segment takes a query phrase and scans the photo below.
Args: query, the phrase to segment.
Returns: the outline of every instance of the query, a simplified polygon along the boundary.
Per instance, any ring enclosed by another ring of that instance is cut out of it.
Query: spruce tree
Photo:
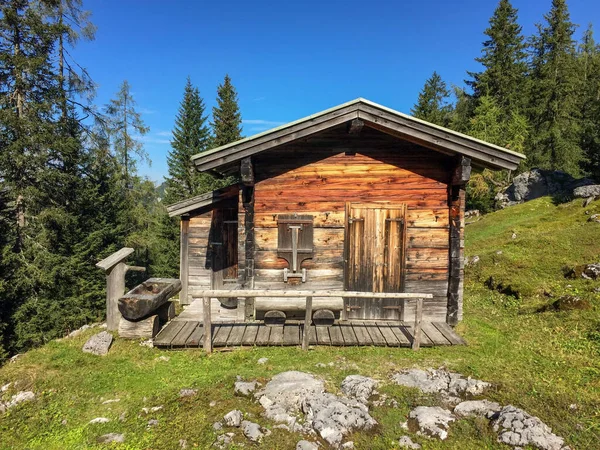
[[[197,88],[194,87],[188,77],[184,91],[184,95],[175,122],[171,144],[171,149],[167,155],[168,171],[169,175],[166,179],[166,186],[165,203],[170,204],[212,190],[215,184],[212,176],[208,174],[201,174],[196,171],[190,157],[208,149],[210,145],[210,132],[205,114],[205,106]]]
[[[555,170],[563,170],[575,176],[580,175],[584,156],[581,147],[581,112],[579,107],[578,80],[575,43],[573,37],[575,25],[571,22],[566,0],[553,0],[550,12],[544,16],[546,23],[537,25],[538,33],[532,40],[533,56],[531,64],[532,88],[529,109],[529,119],[532,125],[532,132],[529,144],[528,164],[533,167],[538,167]]]
[[[420,119],[442,126],[447,126],[449,122],[451,109],[448,100],[450,93],[445,83],[437,72],[434,71],[431,77],[427,79],[423,88],[419,94],[417,103],[411,110],[412,115]]]
[[[489,22],[489,26],[484,33],[488,37],[483,43],[482,56],[475,59],[485,67],[483,71],[474,73],[468,72],[472,79],[466,83],[472,87],[474,97],[478,99],[483,96],[491,96],[499,108],[503,118],[509,117],[512,112],[520,112],[524,104],[527,67],[526,62],[526,47],[522,33],[522,28],[517,22],[517,10],[511,5],[510,0],[500,0]]]
[[[237,92],[231,82],[230,76],[226,74],[223,84],[219,85],[217,89],[217,104],[212,111],[212,118],[213,138],[212,147],[214,148],[234,142],[242,138],[241,113],[239,109]]]

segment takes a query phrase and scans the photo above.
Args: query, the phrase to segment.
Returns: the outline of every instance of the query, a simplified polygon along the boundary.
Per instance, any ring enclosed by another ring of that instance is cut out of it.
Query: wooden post
[[[209,354],[212,352],[212,334],[211,311],[211,298],[204,296],[203,299],[203,311],[204,341],[203,346],[206,353]]]
[[[305,317],[303,329],[302,344],[302,349],[307,351],[309,346],[309,334],[312,318],[312,302],[313,298],[310,296],[306,296],[306,304]]]
[[[189,243],[189,226],[190,216],[182,216],[181,218],[180,243],[180,279],[182,283],[182,288],[179,295],[181,305],[185,305],[189,304],[188,294],[189,272],[189,251],[188,247]]]
[[[125,292],[125,274],[128,267],[123,261],[134,252],[134,249],[125,247],[97,263],[96,267],[103,269],[106,273],[107,286],[106,301],[106,317],[107,329],[110,331],[118,331],[121,316],[118,307],[118,300]]]
[[[421,332],[421,327],[423,304],[423,298],[417,298],[416,300],[415,317],[414,330],[414,335],[412,347],[413,350],[420,350]]]

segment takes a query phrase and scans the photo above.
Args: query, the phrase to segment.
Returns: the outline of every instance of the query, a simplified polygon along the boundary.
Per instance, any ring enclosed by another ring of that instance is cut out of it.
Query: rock
[[[87,324],[86,324],[81,327],[69,333],[66,337],[69,338],[75,337],[82,333],[84,331],[90,328],[91,328],[91,326]]]
[[[213,402],[212,400],[209,404],[209,407],[213,407],[217,405],[217,402],[213,400]]]
[[[139,345],[142,346],[150,348],[153,348],[153,341],[152,339],[148,339],[148,340],[141,341]]]
[[[584,267],[582,275],[585,274],[588,278],[596,280],[596,279],[600,279],[600,263],[596,263],[592,264],[588,264]]]
[[[552,308],[557,311],[582,310],[587,310],[591,309],[591,305],[588,301],[577,296],[568,295],[564,295],[559,298],[552,303]]]
[[[180,439],[179,442],[179,447],[183,449],[187,449],[188,447],[188,445],[187,440],[183,439]]]
[[[227,433],[217,437],[217,439],[213,445],[214,446],[218,448],[223,449],[227,447],[233,443],[233,437],[236,435],[233,433]]]
[[[438,393],[448,397],[459,397],[480,395],[492,385],[483,381],[470,378],[457,373],[449,372],[444,369],[437,370],[433,369],[424,370],[418,369],[410,369],[403,372],[397,373],[392,376],[392,381],[399,385],[418,388],[425,393]]]
[[[578,187],[573,190],[573,196],[577,198],[585,198],[587,199],[591,197],[593,198],[599,196],[600,196],[600,185],[596,184],[591,184]]]
[[[371,378],[359,375],[349,375],[341,382],[341,389],[344,394],[366,404],[368,400],[373,394],[378,382]]]
[[[415,449],[413,450],[421,449],[421,445],[417,443],[414,443],[410,437],[408,436],[402,436],[401,438],[400,436],[398,443],[400,448]]]
[[[9,359],[10,364],[11,363],[15,363],[22,355],[23,354],[17,354],[13,356]]]
[[[263,389],[255,394],[255,397],[259,399],[264,396],[274,404],[276,404],[288,412],[299,411],[305,398],[324,392],[324,383],[312,375],[297,371],[287,371],[276,375],[269,381]]]
[[[260,358],[257,362],[259,365],[263,365],[267,363],[269,360],[269,358],[263,357],[264,358]]]
[[[326,364],[322,363],[317,363],[316,362],[315,367],[320,368],[326,368],[327,366]]]
[[[513,232],[511,237],[512,239],[516,239],[517,238],[517,234]]]
[[[125,440],[125,436],[124,434],[112,433],[108,433],[97,438],[97,442],[102,443],[123,443]]]
[[[35,399],[35,394],[30,391],[21,391],[11,397],[11,400],[5,403],[0,402],[0,414],[16,406],[21,403],[31,401]]]
[[[469,218],[478,217],[480,216],[480,211],[478,210],[468,210],[470,211],[466,211],[464,215],[465,219]]]
[[[593,214],[588,218],[588,222],[591,222],[600,223],[600,214]]]
[[[103,331],[94,335],[86,342],[82,348],[83,352],[90,353],[96,355],[102,356],[107,354],[112,343],[113,337],[111,334],[105,331]]]
[[[589,197],[585,199],[582,206],[582,207],[586,208],[585,207],[589,206],[589,205],[593,200],[594,202],[595,197]]]
[[[223,418],[225,425],[235,427],[239,427],[241,424],[243,419],[243,415],[241,411],[237,410],[232,410],[223,417]]]
[[[494,431],[499,432],[498,441],[507,445],[524,447],[531,446],[544,450],[559,450],[564,449],[564,439],[552,433],[552,430],[538,418],[530,415],[524,411],[509,404],[503,408],[492,416],[492,423]]]
[[[321,393],[306,398],[302,406],[302,410],[306,415],[306,421],[313,429],[319,433],[321,437],[334,447],[339,446],[344,436],[356,430],[368,430],[374,427],[378,423],[369,415],[368,408],[364,404],[356,400],[339,397],[329,393]]]
[[[180,398],[182,398],[194,396],[196,395],[198,391],[197,389],[185,388],[183,389],[181,389],[179,393]]]
[[[147,424],[147,428],[150,428],[155,426],[159,424],[159,421],[156,419],[150,419]]]
[[[318,450],[319,448],[318,444],[308,441],[304,440],[300,440],[296,445],[296,450]]]
[[[170,361],[170,357],[169,357],[162,355],[159,357],[158,357],[154,359],[158,361],[162,361],[166,362]]]
[[[102,404],[109,404],[113,403],[120,402],[120,399],[118,398],[114,399],[109,399],[102,402]]]
[[[244,420],[246,421],[242,421],[241,426],[244,436],[253,442],[260,442],[264,436],[261,427],[256,423]]]
[[[501,406],[495,402],[491,402],[487,400],[472,400],[470,401],[465,401],[458,404],[454,409],[454,414],[461,417],[490,417],[494,413],[500,410]]]
[[[236,394],[248,397],[254,392],[259,384],[257,381],[243,382],[245,381],[236,381],[234,385],[234,390],[235,394]]]
[[[499,250],[497,251],[496,252],[497,255],[502,255],[503,253],[503,251],[501,250]]]
[[[447,439],[449,424],[456,420],[451,412],[440,407],[435,407],[419,406],[411,411],[409,414],[408,427],[413,430],[425,436],[437,438],[443,440]]]
[[[218,431],[222,429],[223,428],[223,424],[220,422],[216,422],[214,423],[213,424],[213,429],[216,431]]]
[[[354,443],[353,441],[349,441],[341,445],[341,448],[344,449],[353,449],[355,448]]]
[[[480,261],[480,257],[476,255],[474,256],[469,258],[468,256],[466,260],[464,265],[471,266],[476,264]]]
[[[142,408],[142,413],[143,411],[146,415],[147,414],[159,411],[163,409],[164,408],[163,404],[158,406],[148,408],[146,407]]]
[[[110,419],[103,417],[100,417],[93,419],[87,424],[99,424],[106,423],[110,422]]]
[[[5,392],[9,389],[12,384],[11,382],[10,382],[6,384],[1,387],[0,388],[0,392]]]

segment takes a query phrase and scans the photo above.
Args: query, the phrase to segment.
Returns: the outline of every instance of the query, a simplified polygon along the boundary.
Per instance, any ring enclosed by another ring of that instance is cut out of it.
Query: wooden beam
[[[254,186],[255,182],[253,163],[250,157],[242,158],[240,165],[240,171],[242,184],[245,186]]]
[[[171,205],[167,206],[167,211],[170,217],[179,216],[204,208],[210,207],[215,203],[222,200],[234,197],[238,194],[239,188],[237,184],[235,184],[207,193],[187,199]]]
[[[417,301],[415,311],[415,318],[414,329],[412,349],[415,350],[419,350],[420,348],[421,336],[422,332],[421,327],[423,307],[423,298],[417,298]]]
[[[122,317],[118,307],[118,300],[125,292],[125,280],[126,266],[124,262],[119,262],[108,271],[106,276],[107,282],[106,309],[106,315],[107,331],[116,331],[118,330],[121,317]]]
[[[211,297],[203,296],[203,325],[204,329],[203,340],[203,346],[206,353],[208,354],[212,353],[212,332],[211,309]]]
[[[104,270],[108,271],[114,267],[114,266],[123,261],[130,255],[134,252],[133,248],[125,247],[121,249],[102,260],[96,263],[96,267]]]
[[[181,305],[186,305],[190,303],[188,294],[189,278],[189,223],[190,219],[189,216],[181,216],[180,239],[180,278],[182,285],[179,297]]]
[[[245,281],[244,286],[251,289],[255,288],[254,287],[255,245],[254,201],[254,187],[245,186],[242,191],[242,196],[243,206],[245,213],[244,221],[245,231],[245,258],[244,269],[245,273],[244,277]],[[254,297],[247,297],[245,302],[246,316],[254,316]]]
[[[460,156],[452,176],[452,185],[456,185],[463,186],[469,181],[471,173],[471,159],[464,156]]]
[[[287,298],[318,297],[342,297],[365,298],[411,299],[423,298],[432,299],[434,294],[426,293],[412,293],[398,292],[394,293],[364,292],[337,290],[275,290],[253,289],[243,289],[213,290],[197,289],[191,288],[195,296],[200,297],[218,298],[241,297],[283,297]]]
[[[307,351],[309,347],[309,335],[312,318],[312,299],[311,295],[306,297],[305,316],[303,327],[302,340],[302,349]]]
[[[462,301],[461,282],[464,272],[461,271],[461,261],[463,257],[463,249],[461,245],[461,231],[463,226],[463,222],[465,203],[465,191],[463,186],[449,186],[449,268],[447,315],[446,322],[450,325],[456,325],[459,321],[462,311]]]
[[[361,132],[364,126],[364,122],[360,119],[356,118],[351,121],[348,125],[348,134],[358,136]]]

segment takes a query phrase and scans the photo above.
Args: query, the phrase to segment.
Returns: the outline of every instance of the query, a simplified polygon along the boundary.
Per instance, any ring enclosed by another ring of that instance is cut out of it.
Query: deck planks
[[[384,321],[340,321],[331,326],[309,326],[309,345],[344,346],[371,346],[410,347],[413,339],[412,323]],[[284,325],[266,326],[261,322],[222,322],[213,324],[212,337],[214,347],[267,346],[297,346],[302,344],[303,322],[288,321]],[[201,322],[180,320],[169,322],[154,339],[154,346],[161,348],[202,348],[204,330]],[[438,322],[422,322],[422,346],[426,347],[437,346],[466,345],[465,341],[446,323]]]

